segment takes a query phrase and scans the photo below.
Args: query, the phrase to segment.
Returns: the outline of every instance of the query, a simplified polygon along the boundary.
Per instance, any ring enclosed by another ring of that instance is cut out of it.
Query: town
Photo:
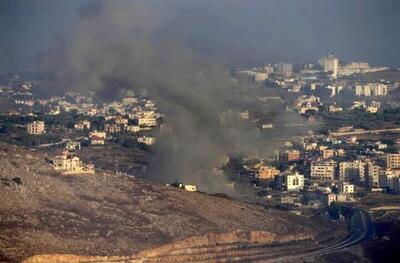
[[[219,113],[220,125],[229,125],[238,121],[250,124],[249,129],[257,129],[264,137],[275,136],[278,130],[292,129],[298,131],[283,138],[281,144],[273,150],[246,155],[242,153],[231,153],[225,156],[219,167],[214,167],[213,174],[226,178],[226,187],[234,191],[244,186],[253,190],[268,203],[301,214],[300,208],[323,208],[335,203],[357,202],[368,192],[379,192],[385,194],[400,194],[400,128],[399,123],[400,105],[397,99],[399,95],[399,80],[393,80],[389,73],[398,75],[398,70],[391,70],[387,67],[372,67],[366,62],[352,62],[344,64],[333,54],[321,58],[317,64],[294,65],[287,63],[280,63],[247,70],[238,70],[232,73],[232,79],[240,83],[246,83],[251,89],[265,91],[264,96],[252,96],[251,104],[261,103],[261,107],[277,103],[287,114],[298,115],[297,121],[282,121],[269,113],[261,114],[255,109],[243,109],[235,114],[231,110]],[[156,138],[163,133],[173,132],[172,128],[165,124],[165,117],[152,99],[147,96],[145,90],[138,94],[126,89],[120,90],[120,101],[94,103],[92,97],[69,91],[62,96],[35,97],[34,92],[37,82],[14,76],[2,76],[0,91],[3,105],[1,114],[0,139],[36,150],[45,151],[54,168],[64,174],[94,174],[96,169],[105,169],[134,176],[141,175],[146,171],[148,163],[144,162],[134,169],[126,169],[128,160],[119,160],[108,166],[104,165],[105,161],[97,155],[91,156],[89,149],[100,152],[111,151],[107,146],[119,147],[123,152],[133,150],[151,155],[150,149],[157,143]],[[196,186],[191,182],[165,182],[174,186],[196,192]],[[365,74],[377,74],[385,72],[389,79],[368,80]]]
[[[0,262],[46,263],[55,262],[397,262],[399,257],[400,233],[400,83],[399,20],[400,2],[392,0],[278,1],[185,0],[85,1],[32,1],[4,0],[0,3],[0,24],[2,35],[0,45]]]

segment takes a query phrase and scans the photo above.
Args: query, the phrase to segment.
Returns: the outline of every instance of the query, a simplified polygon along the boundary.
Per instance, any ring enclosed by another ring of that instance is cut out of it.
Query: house
[[[156,139],[153,137],[141,136],[143,137],[139,137],[137,140],[139,143],[143,143],[147,145],[152,145],[155,143]]]
[[[140,130],[140,126],[136,125],[129,125],[125,126],[126,131],[133,132],[139,132]]]
[[[354,185],[352,184],[346,183],[348,182],[341,182],[339,185],[339,193],[344,194],[353,194],[354,192]]]
[[[80,121],[74,124],[74,129],[77,130],[83,131],[84,130],[90,130],[91,125],[90,121],[86,120],[82,120],[84,121]]]
[[[57,156],[52,160],[52,164],[55,170],[59,171],[64,174],[93,174],[95,173],[93,165],[84,165],[82,161],[75,155],[67,152],[63,152],[62,155]]]
[[[121,132],[122,128],[121,130],[121,125],[116,124],[112,123],[106,123],[104,126],[104,131],[108,133],[116,133]]]
[[[102,138],[98,136],[94,135],[95,136],[90,137],[90,141],[92,145],[103,145],[105,144],[105,140]]]
[[[183,189],[190,192],[195,192],[197,191],[197,187],[194,185],[186,185],[182,183],[176,182],[172,183],[171,186],[178,188]]]
[[[102,132],[94,131],[89,133],[89,138],[92,145],[101,145],[105,144],[106,134],[106,132]]]
[[[279,175],[280,171],[280,170],[274,167],[260,164],[254,167],[256,178],[264,180],[273,179],[274,179],[275,176]]]
[[[194,185],[184,185],[184,189],[187,191],[192,192],[196,192],[197,191],[197,187]]]
[[[99,138],[106,139],[106,132],[98,131],[94,131],[89,133],[89,138],[93,137],[94,136],[101,137]]]
[[[65,146],[66,149],[69,150],[74,150],[81,149],[81,143],[77,141],[68,141]]]

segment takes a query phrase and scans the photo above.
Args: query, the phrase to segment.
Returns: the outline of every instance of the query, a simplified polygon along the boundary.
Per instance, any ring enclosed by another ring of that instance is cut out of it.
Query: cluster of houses
[[[44,105],[47,105],[49,110],[48,115],[55,103],[58,110],[65,112],[77,111],[79,117],[73,125],[73,131],[80,133],[87,133],[90,143],[94,145],[100,145],[105,144],[105,141],[115,133],[128,132],[134,135],[138,142],[150,145],[155,144],[155,138],[149,135],[145,136],[139,136],[138,132],[145,131],[150,131],[154,128],[159,126],[159,120],[162,116],[158,111],[157,107],[151,99],[136,97],[132,95],[125,97],[119,102],[104,103],[99,105],[92,104],[89,98],[73,93],[68,93],[63,97],[53,97],[50,99],[39,99],[34,102]],[[26,132],[32,135],[41,135],[46,134],[46,129],[50,130],[42,119],[26,124]],[[92,118],[100,118],[104,118],[104,125],[101,127],[93,127]],[[74,146],[68,145],[67,149]]]
[[[47,99],[42,98],[38,99],[34,98],[32,92],[32,83],[27,82],[21,85],[17,88],[0,88],[0,93],[10,100],[14,100],[15,109],[5,112],[10,116],[27,116],[37,120],[29,122],[25,126],[25,130],[28,134],[36,136],[44,136],[54,134],[62,134],[64,138],[61,142],[64,146],[65,151],[51,159],[51,162],[55,169],[65,174],[92,174],[95,172],[93,164],[84,164],[74,152],[80,150],[82,146],[83,141],[95,146],[103,145],[114,138],[115,133],[123,133],[140,143],[148,145],[154,145],[156,140],[153,134],[152,130],[160,126],[161,115],[154,101],[143,95],[136,96],[131,92],[127,91],[122,100],[108,103],[94,104],[91,98],[72,92],[68,92],[63,96],[53,96]],[[72,127],[62,127],[62,132],[60,133],[58,129],[60,125],[55,128],[54,123],[46,123],[45,120],[62,113],[75,113],[69,116],[76,116],[75,122]],[[33,107],[38,107],[40,111],[34,110]],[[101,121],[101,126],[99,126],[99,118]]]
[[[243,167],[255,185],[260,186],[267,189],[271,187],[281,193],[277,198],[287,203],[290,200],[302,200],[302,205],[328,205],[334,202],[351,202],[355,200],[355,194],[361,191],[392,193],[400,193],[400,144],[400,138],[395,140],[389,152],[388,144],[380,141],[359,140],[356,136],[333,137],[321,135],[313,135],[311,136],[298,136],[296,142],[286,144],[277,152],[275,161],[259,159],[256,162],[253,158],[249,163],[244,162]],[[353,127],[344,127],[337,132],[345,133]]]

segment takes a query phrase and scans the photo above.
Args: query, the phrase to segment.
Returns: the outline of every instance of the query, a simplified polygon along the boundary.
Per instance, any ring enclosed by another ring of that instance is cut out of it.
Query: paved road
[[[400,128],[389,128],[385,129],[370,130],[360,131],[342,132],[331,132],[329,135],[333,137],[348,136],[352,135],[371,134],[376,134],[384,132],[400,132]]]
[[[373,226],[372,221],[371,215],[367,212],[362,210],[356,210],[354,217],[356,227],[353,230],[345,239],[337,243],[324,248],[298,255],[292,256],[286,256],[263,261],[264,262],[272,263],[273,262],[285,262],[300,261],[305,259],[309,259],[317,256],[321,256],[340,251],[346,248],[351,247],[365,240],[372,238],[375,234]]]

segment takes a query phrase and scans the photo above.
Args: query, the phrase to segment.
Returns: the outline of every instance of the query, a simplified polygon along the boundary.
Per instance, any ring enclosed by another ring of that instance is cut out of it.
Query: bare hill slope
[[[326,230],[326,227],[313,227],[317,224],[311,220],[283,212],[250,205],[218,197],[214,197],[199,193],[192,193],[177,189],[154,184],[134,178],[103,173],[87,176],[64,176],[54,171],[41,154],[5,144],[0,144],[0,261],[20,260],[32,255],[45,254],[108,255],[130,255],[142,250],[156,247],[192,237],[205,235],[210,232],[225,233],[238,230],[249,231],[261,230],[284,236],[290,233],[313,235]]]

